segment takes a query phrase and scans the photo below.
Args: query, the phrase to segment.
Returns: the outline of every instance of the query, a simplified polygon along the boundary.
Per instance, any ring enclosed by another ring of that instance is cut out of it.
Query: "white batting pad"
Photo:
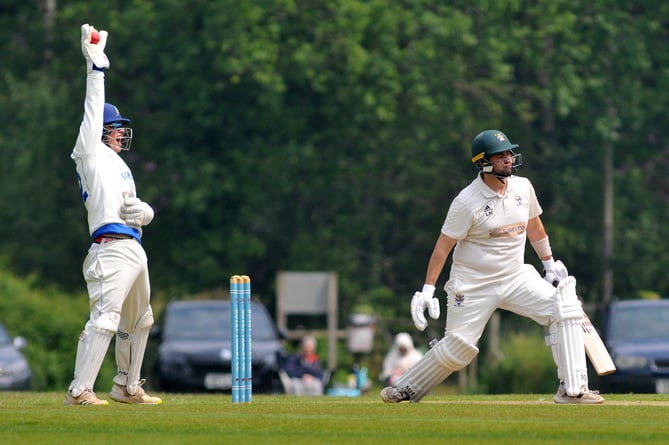
[[[88,389],[93,390],[94,384],[114,333],[111,331],[100,329],[88,325],[85,330],[80,335],[75,363],[74,378],[69,388],[73,396],[78,397],[82,391]]]
[[[554,337],[550,343],[558,366],[558,377],[564,381],[567,395],[572,396],[577,396],[587,389],[587,368],[581,323],[583,315],[582,305],[576,294],[576,281],[574,277],[568,276],[560,281],[556,289],[555,316],[555,322],[551,327],[551,333]]]
[[[436,345],[429,350],[421,360],[398,379],[396,386],[406,390],[410,394],[410,402],[418,402],[435,386],[443,381],[453,372],[461,369],[468,365],[479,352],[478,348],[468,342],[458,334],[446,334]]]
[[[116,340],[116,360],[118,368],[118,375],[114,378],[115,382],[122,385],[126,385],[126,389],[129,394],[134,394],[137,390],[140,377],[141,367],[149,335],[150,327],[136,329],[133,333],[118,332]],[[117,380],[125,380],[125,382],[121,382]]]

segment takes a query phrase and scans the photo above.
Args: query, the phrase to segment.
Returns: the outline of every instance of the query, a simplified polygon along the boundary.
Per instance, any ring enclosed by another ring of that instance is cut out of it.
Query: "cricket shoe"
[[[87,389],[82,392],[79,396],[74,397],[69,390],[63,405],[101,405],[99,406],[109,405],[108,401],[97,398],[96,394],[91,390]]]
[[[400,388],[390,386],[385,388],[381,391],[380,395],[383,401],[387,403],[398,403],[404,401],[409,401],[410,397],[408,392],[401,388]]]
[[[135,394],[129,394],[125,385],[114,384],[109,395],[114,400],[121,403],[134,404],[157,405],[162,404],[162,398],[150,396],[145,392],[141,386],[144,382],[143,379],[138,386]]]
[[[604,398],[600,395],[598,391],[590,390],[586,388],[582,393],[577,396],[568,396],[565,387],[564,382],[561,382],[554,397],[554,402],[558,404],[600,404],[604,402]]]

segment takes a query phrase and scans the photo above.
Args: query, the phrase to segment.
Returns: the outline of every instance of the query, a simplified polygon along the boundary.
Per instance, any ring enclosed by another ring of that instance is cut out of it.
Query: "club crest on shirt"
[[[514,197],[517,206],[522,206],[523,202],[522,196],[520,194],[516,194]]]
[[[493,214],[493,209],[490,205],[486,205],[484,209],[484,213],[487,218]]]
[[[463,307],[464,305],[464,299],[465,299],[464,295],[460,293],[456,293],[454,297],[454,306],[459,307]]]

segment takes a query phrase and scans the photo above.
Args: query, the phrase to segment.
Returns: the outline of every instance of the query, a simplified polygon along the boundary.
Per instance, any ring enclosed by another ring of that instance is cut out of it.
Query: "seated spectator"
[[[322,395],[324,391],[323,378],[324,372],[319,359],[316,353],[317,343],[315,338],[311,336],[307,336],[302,339],[299,352],[289,356],[284,366],[284,371],[290,379],[290,386],[288,393],[299,396],[305,396]]]
[[[393,346],[384,359],[382,367],[382,371],[378,379],[387,386],[393,386],[396,379],[404,373],[422,358],[423,354],[419,351],[415,349],[411,336],[407,333],[402,332],[396,335]]]

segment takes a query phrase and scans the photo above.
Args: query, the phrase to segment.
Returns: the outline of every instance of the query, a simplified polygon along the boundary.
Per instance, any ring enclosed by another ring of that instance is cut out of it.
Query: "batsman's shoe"
[[[604,402],[604,398],[598,393],[600,392],[587,389],[577,396],[568,396],[563,382],[561,382],[554,397],[554,402],[558,404],[600,404]]]
[[[404,401],[409,401],[410,399],[409,393],[400,388],[392,387],[386,387],[381,391],[380,395],[383,401],[387,403],[398,403]]]
[[[101,405],[99,406],[109,405],[108,401],[97,398],[96,394],[91,390],[84,390],[80,395],[76,397],[72,395],[69,390],[63,405]]]
[[[110,397],[114,400],[121,403],[134,404],[159,405],[162,404],[162,400],[158,397],[148,396],[140,385],[135,394],[129,394],[126,389],[126,386],[119,385],[115,383],[110,393]]]

